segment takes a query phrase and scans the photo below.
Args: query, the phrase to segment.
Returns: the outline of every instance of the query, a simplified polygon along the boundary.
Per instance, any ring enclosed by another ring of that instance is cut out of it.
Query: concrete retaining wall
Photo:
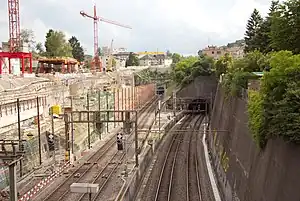
[[[299,170],[300,164],[299,156],[300,150],[300,146],[292,143],[287,143],[280,139],[273,139],[269,140],[264,150],[260,150],[255,143],[248,128],[247,100],[238,98],[230,98],[226,100],[222,89],[219,88],[216,96],[214,109],[210,125],[211,132],[208,136],[208,143],[214,168],[218,177],[219,185],[223,192],[224,196],[223,200],[234,201],[298,201],[300,197],[300,192],[298,189],[300,185],[300,174]],[[218,130],[226,130],[229,132],[218,132]]]

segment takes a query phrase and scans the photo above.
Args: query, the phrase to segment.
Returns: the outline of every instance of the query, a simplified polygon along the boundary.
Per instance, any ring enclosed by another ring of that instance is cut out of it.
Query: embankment
[[[247,99],[235,98],[230,98],[226,101],[223,91],[219,85],[216,93],[214,107],[210,124],[210,134],[208,138],[211,154],[211,158],[215,168],[221,190],[223,190],[224,200],[230,201],[234,200],[249,201],[298,201],[300,197],[300,192],[298,189],[300,185],[300,173],[299,169],[300,165],[299,155],[300,151],[300,146],[284,142],[282,139],[275,139],[269,140],[264,150],[259,149],[253,140],[248,127],[247,104]]]

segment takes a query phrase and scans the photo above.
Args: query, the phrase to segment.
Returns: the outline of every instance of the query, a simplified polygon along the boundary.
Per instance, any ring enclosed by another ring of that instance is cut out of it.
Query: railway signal
[[[117,149],[119,150],[123,150],[123,134],[122,133],[118,133],[117,136]]]

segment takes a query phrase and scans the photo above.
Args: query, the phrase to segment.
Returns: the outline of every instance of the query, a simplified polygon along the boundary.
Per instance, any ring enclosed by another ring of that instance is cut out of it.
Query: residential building
[[[161,65],[170,66],[172,63],[172,59],[167,57],[165,54],[159,54],[155,55],[147,54],[146,55],[140,56],[139,61],[141,66],[150,66]]]
[[[244,46],[232,46],[234,47],[227,48],[226,52],[227,51],[233,58],[242,58],[244,55]]]
[[[121,67],[125,67],[126,61],[129,58],[130,52],[117,52],[119,53],[114,53],[112,54],[116,62],[116,66]],[[137,56],[134,52],[133,54],[136,56]]]
[[[206,55],[215,58],[213,59],[218,59],[222,56],[225,55],[226,51],[226,49],[222,47],[213,46],[210,46],[206,47],[206,48],[202,50],[202,53]]]
[[[216,47],[218,46],[209,46],[202,50],[201,51],[202,53],[206,55],[215,58],[213,59],[218,59],[223,56],[227,53],[228,53],[234,58],[242,58],[244,55],[244,46],[243,44],[241,45],[231,45],[230,47],[226,46]]]

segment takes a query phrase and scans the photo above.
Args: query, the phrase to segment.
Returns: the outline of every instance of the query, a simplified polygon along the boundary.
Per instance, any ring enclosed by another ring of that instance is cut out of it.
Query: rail
[[[87,159],[87,161],[90,161],[94,163],[93,165],[86,167],[86,163],[85,163],[81,165],[77,168],[73,172],[68,178],[50,193],[43,199],[44,201],[49,200],[47,201],[53,200],[57,201],[61,200],[70,192],[69,189],[70,184],[80,181],[88,172],[92,170],[93,167],[95,167],[95,164],[105,156],[107,151],[111,149],[111,148],[115,143],[115,136],[113,136],[104,147],[103,147]],[[138,116],[143,115],[141,114],[147,113],[146,111],[150,108],[149,106],[153,104],[152,102],[154,98],[153,98],[144,105],[138,112]],[[79,173],[81,175],[77,178],[73,177],[77,174]],[[131,117],[135,119],[135,116]],[[147,116],[143,117],[147,119]]]
[[[202,192],[200,183],[198,161],[196,155],[195,153],[194,155],[194,151],[197,150],[197,133],[199,130],[204,117],[203,115],[199,115],[198,119],[196,119],[196,122],[193,131],[190,135],[187,154],[187,161],[186,166],[187,164],[186,173],[186,178],[187,178],[186,182],[186,186],[187,192],[186,190],[187,195],[186,196],[188,201],[190,200],[194,200],[197,194],[198,194],[199,201],[204,201],[202,197]],[[195,141],[196,147],[193,147],[193,141]],[[195,164],[195,168],[193,168],[192,164]],[[196,180],[194,183],[195,176],[196,174]]]
[[[172,140],[168,150],[164,161],[161,170],[158,183],[155,194],[155,198],[154,201],[163,200],[170,201],[171,197],[172,185],[173,175],[176,159],[177,154],[180,143],[178,140],[178,135],[175,135],[175,136]],[[188,116],[182,121],[184,122],[178,122],[180,128],[183,128],[190,123],[192,116]],[[167,195],[164,195],[161,190],[162,188],[166,188],[167,186]],[[171,167],[168,167],[168,163],[172,163]],[[179,136],[183,139],[182,135]],[[167,181],[166,178],[170,178]],[[167,172],[169,174],[166,176]],[[173,151],[174,153],[171,152]]]

